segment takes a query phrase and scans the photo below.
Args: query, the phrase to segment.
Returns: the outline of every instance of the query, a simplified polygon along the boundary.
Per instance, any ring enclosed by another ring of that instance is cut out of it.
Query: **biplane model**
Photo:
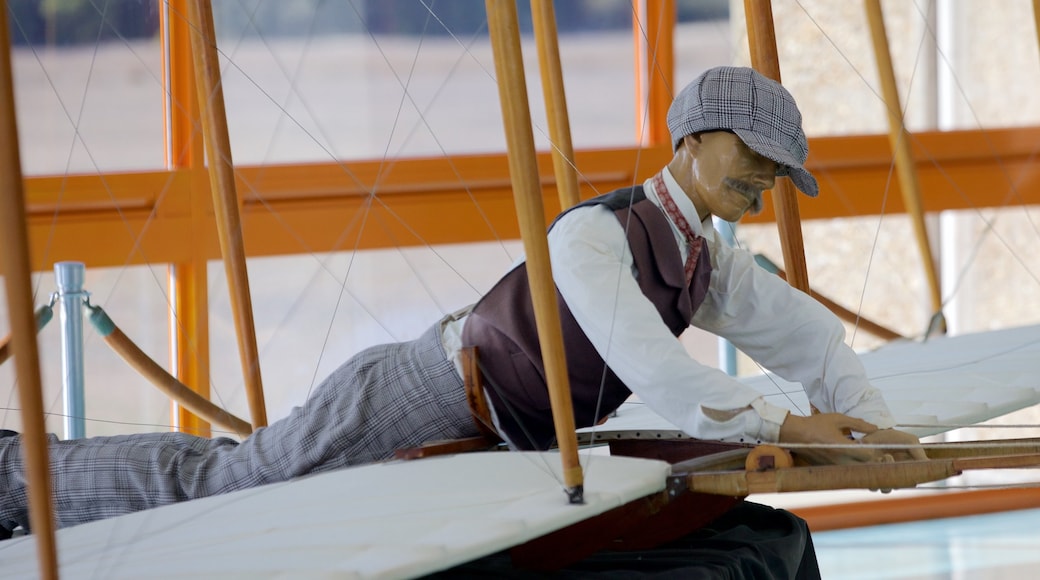
[[[1040,442],[1026,438],[926,444],[929,459],[850,466],[810,466],[800,462],[797,448],[693,441],[634,400],[600,426],[575,430],[563,367],[550,373],[559,449],[549,452],[466,451],[440,441],[407,455],[428,457],[366,465],[55,530],[51,515],[42,395],[31,274],[84,251],[82,233],[111,229],[116,215],[129,238],[105,237],[97,262],[119,264],[118,252],[170,265],[177,322],[172,333],[179,355],[175,379],[110,323],[104,341],[177,402],[178,428],[243,435],[267,421],[245,257],[277,253],[287,237],[312,252],[344,248],[342,231],[325,225],[378,210],[396,223],[359,234],[353,248],[388,246],[411,234],[431,244],[474,241],[468,218],[508,224],[502,231],[521,231],[536,296],[553,296],[544,237],[546,192],[559,190],[561,207],[580,200],[579,169],[586,189],[638,183],[671,152],[656,128],[641,136],[650,145],[596,153],[596,171],[587,170],[570,144],[552,2],[531,1],[549,117],[551,154],[536,155],[515,2],[487,0],[488,25],[508,154],[436,160],[244,167],[232,162],[220,63],[215,28],[210,3],[202,0],[160,1],[171,151],[167,171],[22,178],[9,53],[4,56],[0,79],[3,98],[0,230],[13,353],[30,483],[32,534],[0,542],[0,569],[13,577],[269,577],[302,576],[417,577],[508,550],[520,566],[552,569],[607,547],[644,548],[688,533],[751,494],[832,489],[902,490],[976,470],[1040,467]],[[866,1],[890,136],[817,138],[809,165],[825,171],[824,188],[875,187],[889,169],[897,175],[905,209],[928,282],[934,320],[927,340],[898,340],[861,356],[872,380],[885,394],[902,426],[922,436],[939,434],[1040,403],[1040,326],[1024,326],[943,337],[942,298],[927,235],[924,209],[974,204],[972,197],[940,205],[922,204],[918,179],[929,187],[944,174],[944,160],[972,184],[1030,166],[1037,130],[1025,128],[983,133],[1003,160],[985,165],[941,144],[980,136],[983,132],[906,132],[879,1]],[[218,249],[224,263],[251,418],[242,420],[209,400],[207,355],[206,262]],[[633,2],[646,76],[647,126],[660,125],[671,92],[673,2]],[[801,243],[799,204],[782,180],[773,192],[774,208],[759,219],[778,221],[788,281],[826,300],[809,285]],[[751,64],[769,77],[780,78],[771,2],[745,1]],[[800,388],[766,374],[744,380],[794,412],[811,412]],[[552,308],[536,305],[541,341],[557,354],[563,348]],[[66,189],[77,192],[70,221],[53,217]],[[1034,490],[1018,490],[1009,505],[1040,505]],[[37,247],[48,233],[47,219],[59,224],[46,258]],[[479,210],[467,209],[473,187],[492,200]],[[937,169],[919,177],[921,150],[931,152]],[[250,238],[243,229],[274,231],[275,222],[294,231]],[[1036,193],[1019,195],[1016,203],[1037,203]],[[884,161],[858,162],[868,149]],[[851,318],[866,328],[874,323],[853,312]],[[434,226],[424,215],[452,216]],[[332,180],[333,174],[349,174],[348,185]],[[1039,177],[1024,169],[1021,184]],[[208,187],[213,205],[197,194]],[[555,180],[542,176],[552,164]],[[446,187],[450,179],[472,184]],[[380,195],[395,197],[380,206]]]

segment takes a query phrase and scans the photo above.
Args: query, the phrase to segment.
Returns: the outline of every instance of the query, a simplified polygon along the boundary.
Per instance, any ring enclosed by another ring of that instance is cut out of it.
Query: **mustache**
[[[748,198],[751,202],[751,206],[749,210],[752,215],[758,214],[763,208],[762,189],[753,185],[749,182],[727,177],[722,180],[724,185]]]

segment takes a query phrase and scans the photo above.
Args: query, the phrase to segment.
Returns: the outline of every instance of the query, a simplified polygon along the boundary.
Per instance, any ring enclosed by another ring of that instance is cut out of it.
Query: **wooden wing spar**
[[[911,460],[843,465],[794,465],[789,450],[773,446],[756,447],[726,456],[722,466],[743,460],[737,469],[718,469],[720,462],[695,460],[673,466],[673,477],[681,478],[689,491],[727,496],[746,497],[753,494],[835,490],[848,489],[883,490],[905,489],[961,475],[967,470],[1040,468],[1040,440],[1020,440],[999,449],[990,448],[985,442],[965,442],[952,446],[923,445],[930,458],[926,460]]]

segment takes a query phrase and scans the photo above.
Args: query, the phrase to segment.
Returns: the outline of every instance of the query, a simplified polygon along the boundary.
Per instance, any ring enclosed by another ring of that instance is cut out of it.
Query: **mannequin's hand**
[[[836,413],[822,413],[809,416],[789,414],[781,426],[779,436],[780,443],[840,444],[848,445],[857,443],[844,434],[846,429],[870,435],[879,431],[876,426],[863,420]],[[812,464],[844,464],[876,461],[882,454],[880,450],[847,448],[806,448],[794,450],[796,454]]]
[[[881,429],[864,436],[861,441],[866,444],[883,445],[892,445],[892,449],[879,449],[875,451],[890,455],[896,460],[905,460],[909,459],[920,460],[928,459],[924,450],[919,447],[906,447],[919,445],[920,441],[917,437],[909,433],[893,429]]]

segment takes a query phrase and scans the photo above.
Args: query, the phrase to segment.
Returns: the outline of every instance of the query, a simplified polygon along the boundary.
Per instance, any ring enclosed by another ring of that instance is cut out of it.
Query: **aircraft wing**
[[[929,339],[924,342],[895,342],[861,355],[861,360],[873,385],[882,391],[898,423],[905,430],[922,437],[952,430],[951,426],[974,424],[1040,403],[1040,325],[1036,325]],[[621,437],[649,438],[686,437],[681,431],[637,400],[632,400],[622,405],[616,416],[597,428],[581,430],[581,439],[603,441]],[[800,385],[766,374],[740,380],[762,392],[769,402],[806,415],[809,411],[809,402]]]
[[[296,480],[167,506],[58,530],[60,572],[68,578],[294,578],[298,577],[403,578],[428,574],[509,548],[663,489],[671,467],[666,462],[597,455],[585,478],[585,504],[569,505],[563,490],[559,456],[555,453],[484,452],[369,465],[305,477]],[[33,578],[39,576],[35,537],[30,535],[0,543],[0,567],[7,578]]]

